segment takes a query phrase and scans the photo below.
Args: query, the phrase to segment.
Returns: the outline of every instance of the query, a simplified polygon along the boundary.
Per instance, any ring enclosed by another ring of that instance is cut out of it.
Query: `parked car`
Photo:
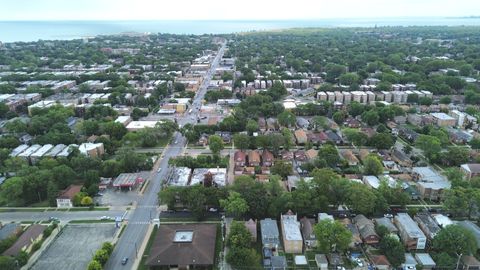
[[[121,262],[122,265],[126,265],[128,261],[128,257],[124,257]]]

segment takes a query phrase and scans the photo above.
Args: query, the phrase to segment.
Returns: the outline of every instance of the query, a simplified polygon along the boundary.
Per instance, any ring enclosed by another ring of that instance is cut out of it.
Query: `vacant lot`
[[[72,270],[85,270],[95,251],[100,248],[103,242],[107,241],[111,241],[115,231],[115,226],[112,222],[108,224],[78,224],[66,226],[55,240],[41,256],[32,268],[34,270],[63,270],[67,269]]]

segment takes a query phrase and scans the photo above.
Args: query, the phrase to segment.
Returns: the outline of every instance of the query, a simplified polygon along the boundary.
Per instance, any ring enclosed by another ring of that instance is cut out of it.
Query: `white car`
[[[359,267],[363,267],[364,265],[361,259],[357,258],[356,260],[355,258],[355,261]]]
[[[158,168],[157,173],[161,172],[162,168]]]
[[[384,214],[384,217],[387,218],[393,218],[393,215],[388,213],[389,214]]]

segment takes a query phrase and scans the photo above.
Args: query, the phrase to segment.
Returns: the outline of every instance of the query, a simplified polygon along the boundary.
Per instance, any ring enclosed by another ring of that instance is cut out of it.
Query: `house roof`
[[[147,266],[165,266],[176,265],[180,266],[189,265],[214,265],[216,235],[217,227],[213,224],[165,224],[159,227],[158,231],[153,243],[150,254],[146,262]]]
[[[313,224],[316,222],[312,219],[308,219],[307,217],[302,217],[304,218],[300,219],[301,229],[302,234],[305,239],[315,239],[315,236],[313,232]]]
[[[32,240],[36,239],[43,233],[47,226],[36,224],[33,225],[29,226],[26,231],[22,233],[22,234],[12,246],[3,253],[3,255],[13,256],[17,256],[24,247],[29,246],[32,242]]]
[[[390,262],[388,260],[385,255],[371,255],[370,258],[371,262],[375,265],[378,266],[390,266]]]
[[[246,156],[245,152],[241,151],[236,151],[234,154],[234,160],[237,162],[245,161],[246,157]]]
[[[80,185],[70,185],[63,191],[62,192],[57,198],[60,199],[68,199],[72,200],[75,195],[76,194],[81,191],[82,186]]]
[[[306,155],[308,159],[313,159],[317,157],[318,155],[318,150],[312,149],[310,149],[306,151]]]
[[[274,157],[272,153],[266,149],[265,149],[262,154],[262,158],[264,162],[267,161],[273,161],[274,159]]]
[[[249,162],[260,162],[260,155],[257,150],[253,150],[249,152],[248,155]]]
[[[467,171],[473,174],[477,174],[480,173],[480,163],[473,163],[469,164],[462,164],[461,167]]]

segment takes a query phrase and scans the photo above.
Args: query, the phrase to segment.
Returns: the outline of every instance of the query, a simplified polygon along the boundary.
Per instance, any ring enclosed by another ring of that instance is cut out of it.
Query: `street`
[[[132,210],[127,227],[118,242],[104,269],[132,269],[135,260],[141,259],[141,254],[138,254],[138,248],[145,239],[148,226],[152,218],[159,217],[158,202],[158,193],[161,189],[162,182],[166,174],[168,166],[168,159],[181,155],[186,143],[186,139],[177,131],[173,137],[172,141],[177,143],[172,143],[164,149],[164,157],[153,167],[150,183],[145,192],[138,202],[136,208]],[[223,55],[226,45],[224,42],[219,50],[202,84],[198,90],[192,104],[192,111],[185,114],[177,120],[179,125],[183,126],[188,123],[194,123],[190,116],[196,115],[200,108],[209,83]],[[121,265],[121,259],[127,257],[131,260],[127,265]],[[160,167],[160,173],[156,173]]]
[[[123,216],[125,213],[125,211],[117,210],[111,210],[107,211],[56,211],[34,212],[5,212],[1,213],[1,221],[6,223],[11,222],[28,221],[32,221],[36,222],[41,221],[46,221],[50,219],[50,217],[58,218],[62,223],[67,223],[72,220],[97,220],[104,216],[108,216],[113,218],[117,216]]]

